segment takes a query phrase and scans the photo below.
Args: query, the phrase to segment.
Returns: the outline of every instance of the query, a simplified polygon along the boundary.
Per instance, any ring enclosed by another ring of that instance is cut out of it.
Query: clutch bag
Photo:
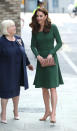
[[[49,62],[47,58],[46,57],[45,62],[40,66],[45,67],[57,65],[56,64],[54,60],[54,58],[53,56],[50,60]]]

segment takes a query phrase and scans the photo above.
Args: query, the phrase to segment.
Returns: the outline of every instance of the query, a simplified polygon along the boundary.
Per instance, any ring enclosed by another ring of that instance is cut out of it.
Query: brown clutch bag
[[[54,57],[52,57],[49,62],[47,61],[49,60],[45,59],[45,62],[40,66],[45,67],[57,65],[56,64],[54,60]]]

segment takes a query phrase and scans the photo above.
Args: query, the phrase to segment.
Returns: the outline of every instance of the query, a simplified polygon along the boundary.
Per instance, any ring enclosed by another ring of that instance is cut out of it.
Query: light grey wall
[[[73,4],[74,2],[74,0],[57,0],[59,1],[59,5],[58,8],[53,8],[52,0],[48,0],[48,11],[51,12],[55,12],[59,13],[66,12],[64,13],[68,12],[68,8],[69,4]]]
[[[26,0],[25,5],[25,11],[29,12],[33,12],[34,8],[35,10],[37,6],[37,0]]]
[[[3,20],[10,19],[11,19],[15,21],[17,29],[17,34],[20,34],[21,33],[20,28],[20,14],[21,10],[20,6],[21,2],[20,0],[0,0],[0,24]]]

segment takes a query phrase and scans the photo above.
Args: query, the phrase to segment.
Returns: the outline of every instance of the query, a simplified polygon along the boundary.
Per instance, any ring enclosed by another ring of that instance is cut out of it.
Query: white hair
[[[1,24],[1,31],[3,35],[9,35],[8,30],[7,32],[7,28],[13,25],[15,25],[15,22],[12,20],[3,20]]]

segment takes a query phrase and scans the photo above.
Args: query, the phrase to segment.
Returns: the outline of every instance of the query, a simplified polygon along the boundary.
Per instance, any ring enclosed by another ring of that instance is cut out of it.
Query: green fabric
[[[35,56],[37,57],[37,55],[40,55],[45,58],[49,55],[47,54],[52,54],[55,60],[56,65],[55,66],[47,67],[41,67],[40,63],[38,62],[40,61],[37,61],[37,65],[35,77],[34,84],[36,88],[44,87],[45,88],[55,88],[59,86],[59,84],[63,84],[63,81],[59,65],[57,55],[56,53],[58,49],[62,46],[62,42],[60,37],[59,32],[56,26],[57,25],[52,24],[51,27],[51,29],[49,33],[39,32],[35,34],[36,33],[32,33],[31,46],[31,48]],[[56,40],[56,44],[57,43],[55,47],[54,44],[54,40]]]

